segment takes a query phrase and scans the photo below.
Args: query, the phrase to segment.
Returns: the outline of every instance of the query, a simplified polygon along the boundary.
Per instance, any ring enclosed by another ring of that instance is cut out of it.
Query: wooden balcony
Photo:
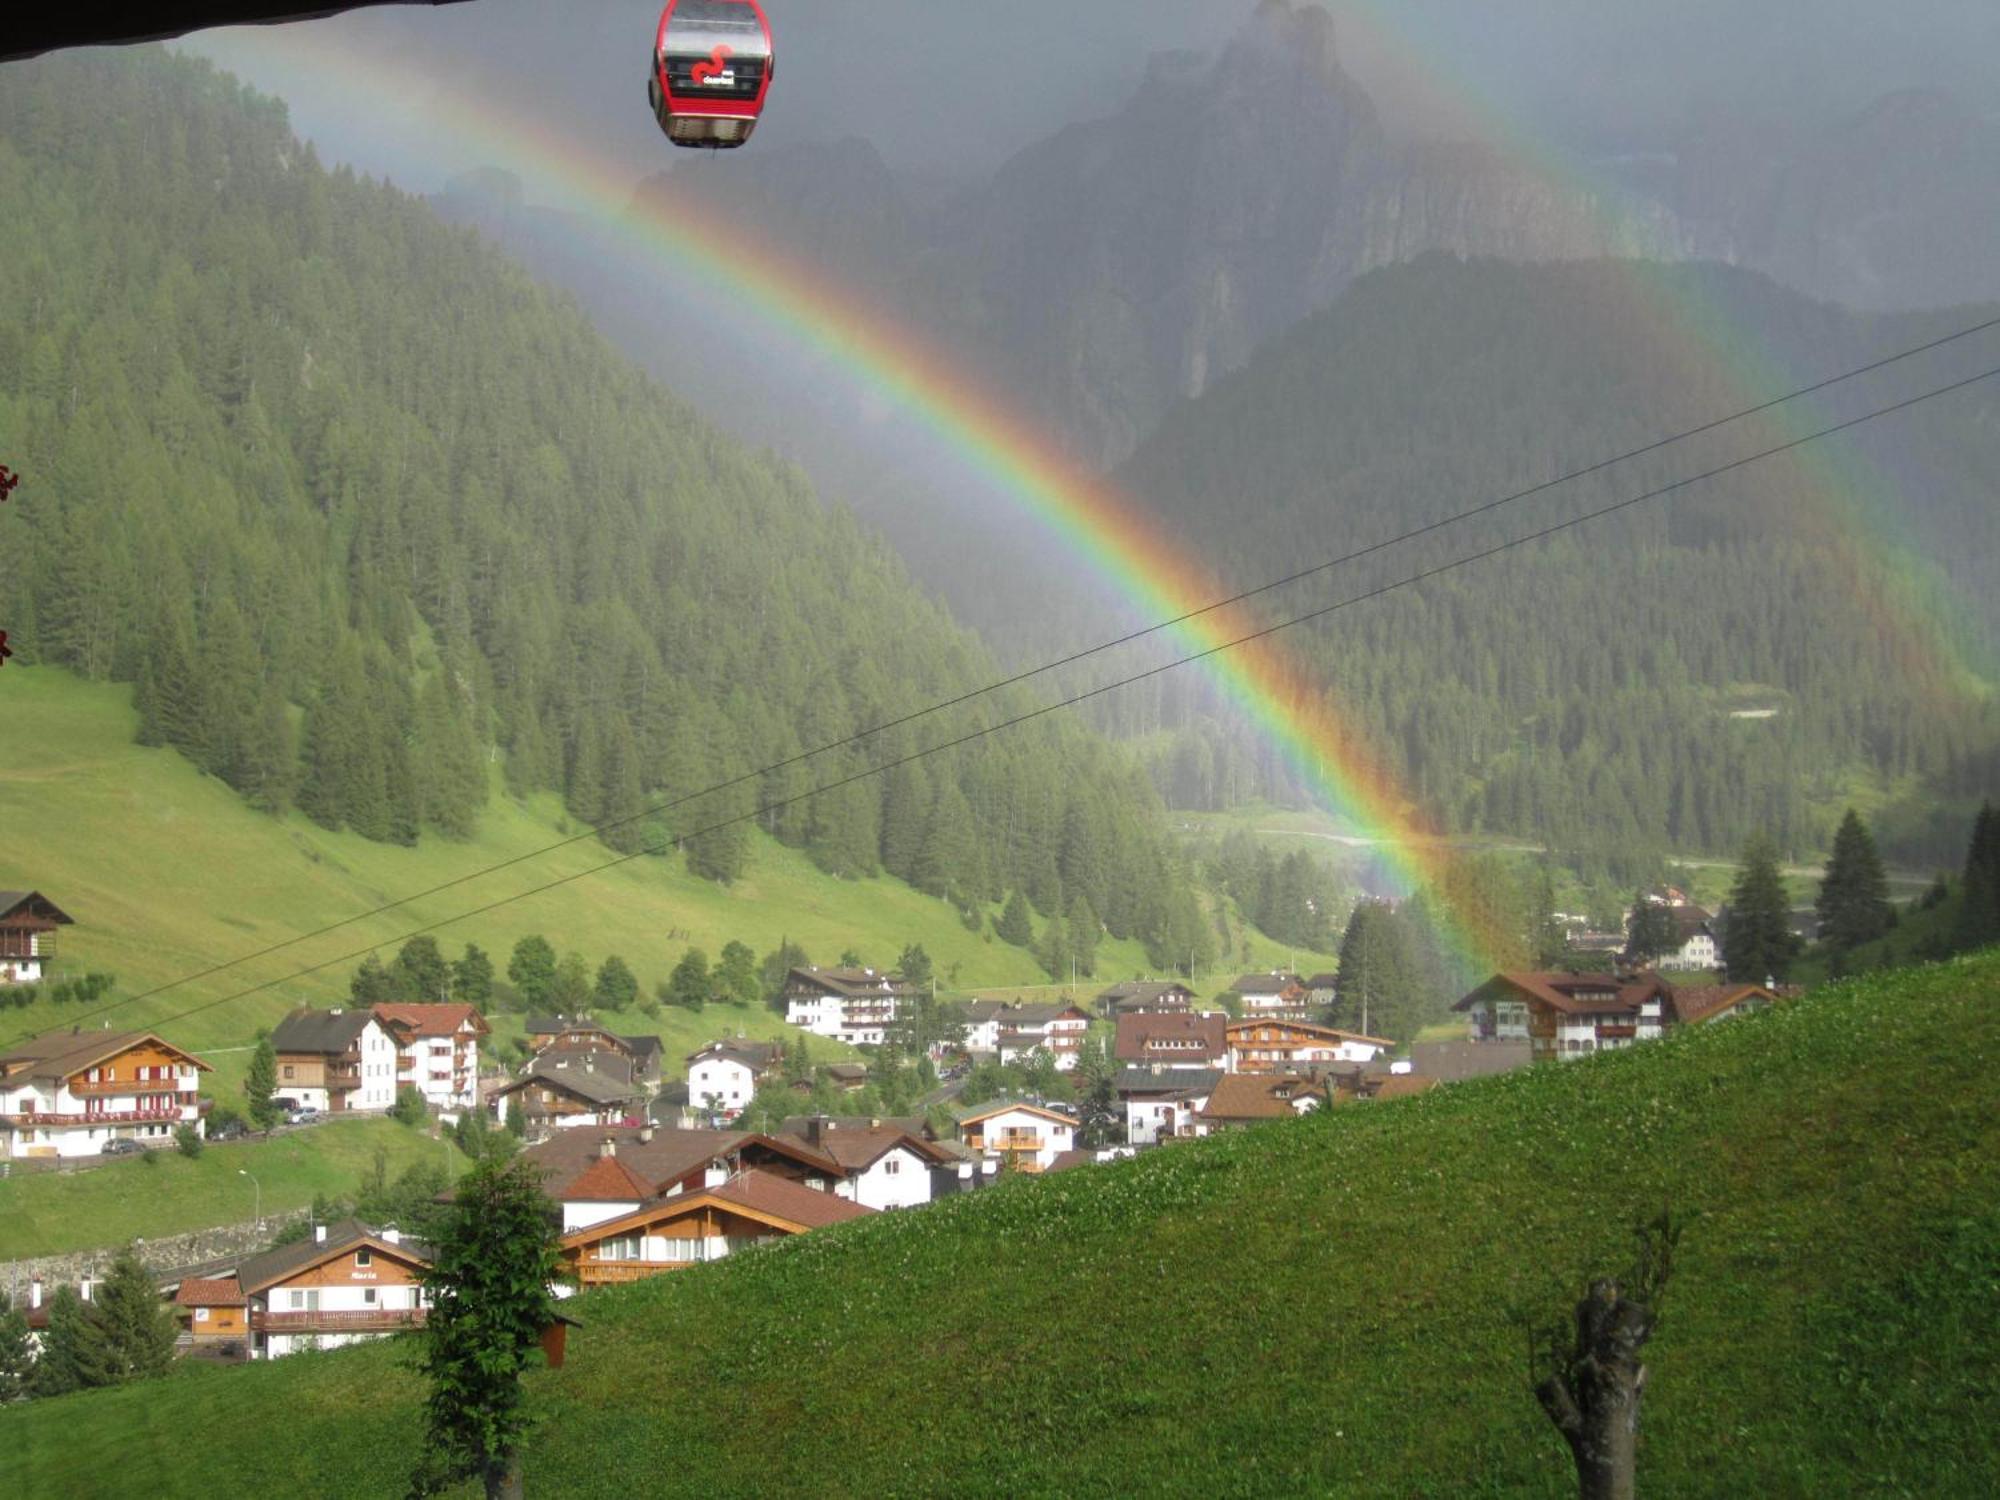
[[[694,1261],[676,1262],[603,1262],[585,1261],[575,1266],[574,1270],[580,1287],[587,1289],[599,1286],[623,1284],[646,1279],[665,1272],[675,1271],[699,1263]]]
[[[67,1127],[174,1122],[183,1119],[183,1106],[176,1106],[163,1109],[90,1112],[53,1112],[29,1111],[13,1114],[0,1115],[0,1119],[14,1125]]]
[[[276,1334],[345,1333],[399,1330],[424,1324],[427,1309],[419,1307],[346,1310],[314,1310],[252,1311],[251,1325],[254,1331]]]
[[[65,1081],[70,1094],[79,1097],[101,1097],[123,1095],[194,1092],[199,1082],[194,1077],[139,1080],[130,1078],[89,1080],[83,1077],[75,1077]]]

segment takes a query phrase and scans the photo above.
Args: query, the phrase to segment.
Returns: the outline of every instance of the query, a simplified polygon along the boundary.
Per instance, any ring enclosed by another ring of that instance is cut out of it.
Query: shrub
[[[183,1156],[191,1159],[198,1158],[201,1154],[205,1144],[201,1133],[191,1124],[183,1123],[176,1128],[174,1135],[176,1147]]]

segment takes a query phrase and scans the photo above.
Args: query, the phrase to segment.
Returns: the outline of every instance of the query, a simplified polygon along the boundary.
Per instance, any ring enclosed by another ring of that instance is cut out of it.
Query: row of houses
[[[370,1007],[301,1008],[288,1014],[270,1034],[277,1065],[277,1095],[294,1104],[333,1114],[384,1111],[393,1105],[402,1087],[414,1087],[434,1110],[448,1112],[477,1103],[479,1083],[479,1043],[491,1030],[482,1014],[470,1003],[380,1004]]]

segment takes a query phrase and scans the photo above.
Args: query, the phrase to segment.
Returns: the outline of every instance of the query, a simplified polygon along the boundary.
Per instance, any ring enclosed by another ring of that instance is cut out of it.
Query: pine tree
[[[431,934],[418,934],[406,940],[399,950],[392,969],[400,987],[409,998],[419,1003],[444,1003],[453,998],[451,968]]]
[[[590,1001],[592,990],[590,974],[586,961],[580,952],[571,951],[565,954],[557,966],[549,991],[549,1002],[559,1014],[579,1014]]]
[[[1073,900],[1067,917],[1066,930],[1070,951],[1078,973],[1083,976],[1093,976],[1095,969],[1095,955],[1102,932],[1102,925],[1088,897],[1078,894]]]
[[[1643,890],[1635,893],[1628,928],[1627,952],[1633,961],[1641,965],[1651,965],[1678,946],[1678,928],[1670,908],[1663,902],[1649,899]]]
[[[377,954],[371,952],[363,960],[350,979],[350,997],[357,1006],[368,1007],[380,1004],[399,1003],[418,999],[418,994],[409,986],[405,972],[384,965]]]
[[[1791,930],[1789,901],[1779,868],[1776,845],[1766,834],[1757,834],[1746,844],[1730,898],[1725,927],[1724,954],[1728,977],[1734,983],[1756,983],[1784,979],[1799,945]]]
[[[1063,920],[1059,914],[1049,918],[1042,935],[1034,950],[1037,958],[1046,972],[1053,978],[1067,983],[1071,975],[1073,954]]]
[[[1121,1117],[1116,1090],[1118,1068],[1101,1036],[1088,1036],[1079,1049],[1072,1077],[1077,1091],[1079,1144],[1091,1147],[1105,1145],[1122,1138]]]
[[[177,1328],[170,1306],[161,1298],[153,1280],[129,1245],[116,1256],[107,1278],[96,1291],[95,1303],[102,1340],[102,1383],[116,1384],[165,1374],[173,1362]]]
[[[1000,940],[1025,948],[1033,942],[1034,936],[1031,913],[1027,899],[1018,887],[1010,896],[996,924],[995,931]]]
[[[27,1395],[32,1371],[32,1364],[27,1338],[28,1330],[24,1315],[11,1308],[0,1312],[0,1408]]]
[[[256,1129],[268,1131],[276,1122],[279,1112],[272,1101],[277,1085],[277,1067],[275,1050],[269,1036],[259,1040],[248,1067],[243,1086],[248,1112]]]
[[[483,1011],[491,1004],[494,973],[491,959],[476,945],[468,943],[461,958],[454,964],[451,987],[454,998]]]
[[[1887,876],[1873,840],[1857,813],[1849,808],[1839,827],[1816,902],[1820,941],[1839,953],[1882,937],[1895,923],[1895,912],[1889,898]]]
[[[1963,950],[2000,943],[2000,809],[1986,802],[1976,817],[1968,845],[1961,887],[1961,905],[1955,935],[1956,945]]]
[[[719,995],[734,1004],[747,1007],[756,1004],[762,997],[762,984],[754,951],[740,941],[730,940],[721,950],[718,963],[712,977]]]
[[[507,971],[509,979],[525,1006],[532,1009],[546,1007],[555,980],[557,959],[554,949],[545,938],[538,934],[530,934],[519,939],[514,946]]]
[[[31,1379],[32,1393],[38,1398],[61,1395],[109,1382],[103,1379],[106,1367],[102,1334],[91,1306],[80,1299],[73,1287],[65,1285],[57,1288],[50,1299],[48,1321]]]
[[[905,947],[899,956],[897,970],[906,985],[923,989],[931,983],[934,970],[932,960],[921,944],[912,944]]]

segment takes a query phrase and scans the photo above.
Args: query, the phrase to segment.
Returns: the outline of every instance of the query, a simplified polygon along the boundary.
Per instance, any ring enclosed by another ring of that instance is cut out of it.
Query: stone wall
[[[265,1249],[286,1225],[306,1217],[304,1211],[267,1217],[261,1228],[253,1221],[142,1241],[137,1247],[143,1264],[163,1279],[174,1274],[213,1267],[216,1262],[233,1260]],[[51,1256],[0,1262],[0,1305],[27,1306],[31,1281],[38,1276],[43,1280],[45,1299],[60,1284],[74,1285],[84,1276],[103,1277],[119,1247],[113,1246]]]

